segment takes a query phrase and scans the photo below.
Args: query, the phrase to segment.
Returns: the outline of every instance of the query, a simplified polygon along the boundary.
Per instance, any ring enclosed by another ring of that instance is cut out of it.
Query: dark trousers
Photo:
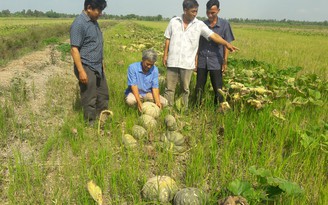
[[[83,109],[85,121],[94,121],[100,115],[101,111],[108,109],[109,96],[107,83],[105,75],[100,75],[99,73],[92,70],[87,66],[83,65],[84,68],[88,77],[88,82],[87,84],[83,84],[79,82],[81,99],[81,104]],[[76,71],[75,74],[78,78],[78,75]]]
[[[204,90],[205,84],[206,86],[207,76],[207,75],[209,71],[211,83],[214,91],[214,105],[217,105],[219,101],[219,103],[223,102],[223,98],[221,94],[218,91],[218,89],[222,89],[223,84],[222,75],[222,71],[220,70],[207,70],[207,68],[197,68],[197,79],[195,91],[196,102],[199,106],[201,103],[201,102]]]

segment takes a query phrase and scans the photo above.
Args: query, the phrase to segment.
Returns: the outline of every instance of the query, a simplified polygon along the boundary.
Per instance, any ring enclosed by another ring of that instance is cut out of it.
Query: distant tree
[[[26,16],[33,16],[33,11],[30,9],[29,8],[26,12]]]
[[[159,21],[162,21],[163,18],[162,15],[157,15],[157,19],[155,20]]]
[[[10,11],[8,9],[6,10],[2,10],[0,15],[3,17],[7,17],[11,15]]]
[[[40,17],[44,16],[44,13],[42,11],[34,10],[33,15],[35,17]]]
[[[53,10],[49,10],[51,11],[48,11],[45,13],[46,17],[53,18],[60,18],[61,15],[60,14],[53,11]]]

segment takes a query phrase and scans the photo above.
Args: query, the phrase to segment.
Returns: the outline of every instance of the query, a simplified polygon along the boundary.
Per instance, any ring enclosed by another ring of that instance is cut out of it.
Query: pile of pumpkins
[[[171,178],[167,176],[156,176],[149,179],[144,185],[142,189],[142,196],[144,200],[153,204],[158,204],[159,201],[161,205],[162,204],[170,204],[171,202],[175,205],[202,205],[207,203],[207,195],[201,190],[197,188],[190,187],[184,188],[179,190],[177,185],[175,181]],[[103,194],[101,188],[97,186],[92,180],[87,183],[87,188],[89,192],[92,197],[99,205],[103,205]],[[230,196],[223,199],[218,199],[218,205],[248,205],[247,200],[240,196]],[[110,203],[111,205],[111,197],[107,197]]]
[[[169,204],[172,202],[173,205],[202,205],[207,204],[207,197],[206,193],[201,190],[197,188],[191,187],[184,188],[179,190],[179,189],[175,181],[171,178],[167,176],[156,176],[149,179],[144,185],[142,189],[142,196],[145,201],[150,202],[156,204],[160,201],[160,204]],[[249,205],[246,199],[240,196],[229,196],[218,200],[217,205]]]
[[[179,190],[177,185],[175,181],[171,178],[167,176],[156,176],[149,179],[145,184],[142,189],[142,195],[145,201],[152,202],[162,202],[160,204],[169,203],[173,200],[173,205],[190,205],[188,204],[199,205],[206,204],[206,196],[202,190],[195,188],[184,188]]]
[[[134,125],[132,128],[132,134],[124,134],[122,138],[123,143],[125,147],[132,148],[137,146],[137,140],[147,137],[149,132],[155,130],[158,125],[157,119],[159,118],[161,111],[159,107],[155,103],[151,102],[144,102],[142,105],[142,110],[141,115],[138,120],[138,124]],[[176,119],[171,115],[167,115],[164,120],[166,127],[166,132],[160,136],[161,145],[168,150],[170,150],[179,153],[186,151],[185,141],[185,137],[178,131],[178,125]]]

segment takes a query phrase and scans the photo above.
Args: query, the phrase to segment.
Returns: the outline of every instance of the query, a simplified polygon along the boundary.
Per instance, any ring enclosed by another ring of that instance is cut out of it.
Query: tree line
[[[31,9],[14,12],[9,12],[11,11],[7,9],[0,12],[0,17],[34,17],[57,18],[73,18],[77,16],[77,14],[58,13],[52,10],[45,12],[40,11],[36,10],[31,10]],[[230,18],[229,21],[233,23],[262,23],[271,24],[283,23],[289,25],[311,25],[328,26],[328,21],[312,22],[306,21],[298,21],[285,19],[279,20],[269,19],[271,20],[256,19]],[[153,16],[140,16],[135,14],[121,15],[113,15],[105,13],[102,16],[103,19],[127,20],[131,20],[154,21],[166,21],[171,18],[165,18],[161,15]],[[207,19],[204,17],[197,17],[202,20]]]
[[[14,12],[10,12],[10,10],[6,9],[7,10],[2,10],[0,13],[0,17],[22,17],[26,18],[30,17],[34,17],[55,18],[73,18],[77,16],[77,14],[58,13],[52,10],[45,12],[40,11],[36,10],[31,10],[31,9]],[[141,16],[133,14],[123,15],[114,15],[103,13],[102,18],[105,19],[122,19],[120,20],[129,19],[141,20],[150,21],[156,21],[169,20],[162,17],[162,15],[152,16]]]

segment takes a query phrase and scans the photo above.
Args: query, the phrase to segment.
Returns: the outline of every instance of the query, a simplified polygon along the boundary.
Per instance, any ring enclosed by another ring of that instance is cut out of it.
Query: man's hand
[[[162,58],[163,64],[166,68],[167,66],[167,56],[165,55],[163,55],[163,60]]]
[[[161,109],[162,108],[162,104],[159,102],[154,103]]]
[[[165,39],[165,44],[164,49],[163,60],[162,58],[163,62],[163,64],[166,68],[167,67],[167,63],[168,53],[169,49],[170,39]]]
[[[227,69],[227,64],[225,62],[223,65],[222,63],[221,70],[222,68],[222,73],[225,73]]]
[[[88,82],[88,77],[84,69],[83,68],[80,72],[79,70],[79,81],[83,84],[87,84]]]
[[[236,47],[229,43],[227,43],[226,47],[230,52],[234,52],[240,49]]]
[[[140,113],[142,112],[142,102],[141,101],[137,103],[137,106]]]

